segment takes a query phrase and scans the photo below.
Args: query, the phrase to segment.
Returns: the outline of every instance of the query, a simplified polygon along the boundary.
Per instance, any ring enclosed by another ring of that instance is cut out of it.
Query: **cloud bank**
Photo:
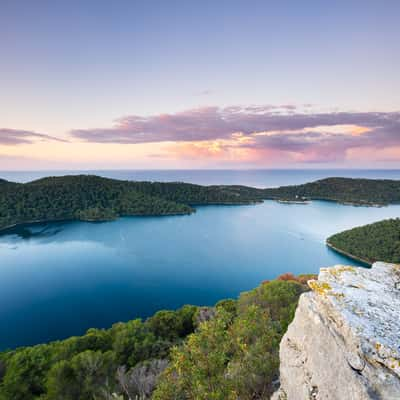
[[[126,160],[138,156],[142,160],[153,160],[158,166],[180,161],[202,166],[215,165],[222,167],[226,165],[257,166],[284,165],[311,163],[341,165],[374,162],[388,162],[400,165],[400,112],[314,112],[311,106],[305,105],[301,108],[288,104],[277,106],[261,106],[203,107],[170,114],[160,114],[148,116],[131,115],[118,119],[111,128],[86,129],[77,129],[69,132],[69,147],[58,146],[56,153],[49,153],[52,145],[46,145],[48,157],[55,160],[60,159],[60,155],[76,151],[75,156],[96,148],[96,161],[119,160],[123,154]],[[46,134],[33,131],[2,128],[0,132],[0,146],[15,146],[12,152],[7,150],[6,153],[30,157],[29,151],[22,144],[36,144],[41,146],[41,142],[48,141],[63,142],[67,141]],[[107,156],[102,159],[101,151],[107,152]],[[91,146],[94,142],[105,146]],[[137,145],[134,149],[125,144]]]
[[[201,148],[201,155],[205,156],[204,150],[207,146],[191,146],[190,142],[201,143],[218,143],[218,148],[224,150],[235,148],[249,149],[254,152],[273,154],[279,152],[295,161],[304,162],[329,162],[344,160],[349,154],[367,148],[385,149],[400,146],[400,112],[304,112],[290,104],[278,106],[262,106],[205,107],[183,111],[173,114],[162,114],[145,117],[134,115],[124,117],[116,121],[115,126],[108,128],[74,130],[70,133],[73,137],[87,142],[132,144],[162,142],[189,142],[182,149]]]

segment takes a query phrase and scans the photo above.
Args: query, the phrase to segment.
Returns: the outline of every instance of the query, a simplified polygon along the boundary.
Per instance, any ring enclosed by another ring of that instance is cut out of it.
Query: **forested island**
[[[391,263],[400,263],[400,218],[394,218],[355,228],[333,235],[327,239],[327,245],[335,250],[348,256],[364,262],[368,264],[372,264],[376,261],[383,261]]]
[[[326,200],[355,205],[380,206],[400,202],[400,181],[341,178],[329,178],[301,185],[262,189],[236,185],[222,185],[204,186],[179,182],[147,182],[123,181],[88,175],[75,175],[77,176],[49,177],[23,184],[0,180],[0,230],[20,224],[36,222],[67,220],[100,221],[114,220],[120,216],[155,215],[170,215],[189,214],[195,211],[195,206],[212,204],[221,205],[236,205],[251,204],[267,200],[275,200],[285,203],[306,204],[311,200]]]
[[[117,323],[108,329],[90,329],[82,336],[0,353],[0,400],[75,400],[148,399],[161,400],[194,399],[202,400],[215,399],[265,399],[272,393],[279,371],[279,343],[293,317],[300,294],[309,290],[305,282],[315,276],[305,275],[296,277],[291,274],[286,274],[273,281],[267,281],[257,288],[241,294],[238,300],[229,299],[221,301],[212,307],[185,306],[176,311],[160,311],[145,321],[138,319],[123,323]]]

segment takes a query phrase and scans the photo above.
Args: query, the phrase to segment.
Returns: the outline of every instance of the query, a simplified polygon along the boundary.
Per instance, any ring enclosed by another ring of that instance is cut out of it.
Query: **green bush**
[[[239,399],[243,400],[266,399],[272,394],[274,380],[278,377],[279,359],[279,343],[293,316],[300,294],[307,290],[306,286],[294,281],[277,280],[266,283],[251,291],[242,294],[237,302],[230,300],[217,303],[215,318],[202,323],[197,331],[189,336],[182,346],[173,348],[170,365],[163,374],[153,397],[156,400],[212,400]]]
[[[185,306],[176,311],[162,311],[146,321],[138,319],[123,323],[114,324],[110,329],[89,329],[85,335],[43,345],[21,348],[11,351],[0,353],[0,400],[36,400],[40,399],[51,400],[75,400],[108,399],[107,394],[122,391],[116,380],[116,372],[119,366],[124,366],[129,369],[143,362],[154,359],[168,359],[171,347],[180,343],[185,335],[194,332],[193,316],[198,308],[193,306]],[[157,325],[160,329],[154,329],[154,323],[159,320],[163,323]],[[159,318],[160,315],[167,315],[171,318]]]
[[[215,307],[204,308],[207,317],[198,325],[198,307],[187,305],[175,311],[160,311],[145,321],[138,319],[123,323],[116,323],[109,329],[89,329],[85,335],[64,340],[0,353],[0,400],[109,400],[115,398],[126,400],[132,392],[147,400],[155,387],[153,398],[157,400],[238,400],[268,399],[278,373],[279,359],[278,352],[280,340],[293,317],[299,295],[308,289],[289,273],[277,280],[265,283],[253,290],[243,293],[238,300],[229,299],[218,302]]]

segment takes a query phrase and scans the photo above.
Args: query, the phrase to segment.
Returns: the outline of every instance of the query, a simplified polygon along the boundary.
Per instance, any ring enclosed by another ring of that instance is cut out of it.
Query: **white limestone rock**
[[[320,399],[329,400],[400,400],[400,266],[378,262],[369,269],[339,265],[331,268],[321,268],[318,280],[308,281],[312,291],[302,295],[294,319],[280,343],[280,371],[281,389],[273,395],[273,399],[286,400]]]

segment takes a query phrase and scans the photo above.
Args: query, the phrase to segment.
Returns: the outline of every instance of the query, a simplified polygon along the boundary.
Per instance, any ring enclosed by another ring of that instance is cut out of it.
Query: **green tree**
[[[108,387],[115,387],[116,383],[113,379],[110,383],[110,378],[113,374],[115,370],[115,362],[113,353],[109,352],[103,353],[99,351],[95,352],[88,350],[74,356],[70,361],[63,360],[53,365],[49,373],[47,384],[47,393],[46,400],[86,400],[100,398]]]

